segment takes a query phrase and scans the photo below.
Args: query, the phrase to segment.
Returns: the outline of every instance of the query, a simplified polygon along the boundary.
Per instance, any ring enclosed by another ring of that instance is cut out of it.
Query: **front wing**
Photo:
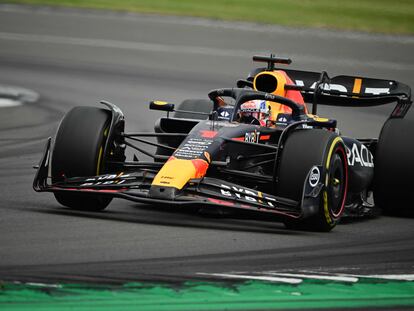
[[[322,185],[308,190],[307,182],[304,183],[304,195],[301,202],[268,194],[216,178],[206,177],[199,179],[191,179],[186,186],[173,197],[168,199],[152,196],[150,192],[151,184],[158,170],[152,168],[140,168],[114,174],[108,174],[86,177],[65,178],[63,182],[48,183],[51,141],[49,138],[45,151],[37,169],[33,185],[34,190],[38,192],[70,192],[94,195],[102,195],[126,199],[136,202],[154,204],[165,204],[175,206],[196,206],[215,209],[234,209],[271,214],[278,218],[290,218],[297,219],[307,217],[316,213],[319,205],[319,191]]]

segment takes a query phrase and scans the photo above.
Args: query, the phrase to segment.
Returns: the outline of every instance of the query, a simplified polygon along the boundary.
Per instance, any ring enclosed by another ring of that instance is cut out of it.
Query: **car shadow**
[[[414,218],[414,209],[397,209],[391,212],[384,211],[378,207],[373,207],[366,212],[359,215],[356,214],[352,215],[348,215],[341,218],[340,223],[342,225],[365,222],[370,221],[374,219],[382,217],[403,218],[410,218],[410,219]]]
[[[254,219],[248,217],[248,215],[239,214],[225,215],[214,215],[199,213],[193,209],[181,209],[179,210],[162,206],[138,204],[128,205],[119,210],[111,209],[99,212],[93,212],[83,211],[62,207],[56,204],[48,204],[40,208],[36,208],[34,211],[42,213],[74,217],[88,218],[131,223],[154,225],[174,227],[182,227],[204,229],[261,233],[267,233],[289,235],[302,235],[306,232],[294,231],[286,229],[283,223],[279,222],[273,221],[265,217]]]
[[[384,215],[385,216],[399,218],[414,218],[414,208],[409,208],[401,210],[392,212],[385,212]]]

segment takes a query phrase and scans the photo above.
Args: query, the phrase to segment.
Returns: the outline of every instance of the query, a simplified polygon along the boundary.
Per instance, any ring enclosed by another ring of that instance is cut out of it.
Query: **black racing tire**
[[[94,176],[102,173],[104,169],[102,165],[105,155],[102,154],[111,118],[111,113],[107,110],[94,107],[75,107],[65,114],[60,124],[56,135],[55,140],[51,163],[52,183],[59,182],[66,177]],[[54,194],[56,199],[60,204],[73,209],[91,211],[99,211],[104,209],[112,201],[111,197],[97,195],[72,193],[68,192],[58,192]]]
[[[282,197],[301,202],[303,189],[305,181],[307,182],[307,176],[312,167],[320,165],[323,169],[320,173],[320,180],[324,182],[325,186],[322,193],[317,213],[307,218],[299,219],[289,219],[285,220],[285,224],[288,228],[301,229],[305,230],[327,232],[333,229],[339,221],[343,213],[346,199],[348,179],[348,171],[346,151],[345,146],[342,140],[338,135],[328,131],[320,129],[314,129],[312,130],[298,130],[294,132],[287,138],[281,157],[277,191],[277,195]]]
[[[376,206],[381,208],[386,214],[393,215],[405,214],[407,212],[413,212],[412,198],[414,169],[414,145],[412,142],[412,136],[414,133],[414,121],[406,119],[388,119],[385,123],[381,131],[375,153],[374,160],[374,201]]]
[[[212,101],[211,100],[201,99],[187,99],[182,102],[182,103],[178,105],[177,110],[192,111],[196,112],[209,113],[213,110],[214,105]],[[175,118],[184,118],[189,119],[204,120],[209,119],[207,115],[194,114],[190,113],[175,112],[174,115]]]

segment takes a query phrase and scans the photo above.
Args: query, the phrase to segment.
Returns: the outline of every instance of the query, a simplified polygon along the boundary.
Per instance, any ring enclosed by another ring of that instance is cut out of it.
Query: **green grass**
[[[177,286],[173,286],[166,284],[130,283],[122,286],[107,286],[99,285],[91,286],[71,284],[63,284],[57,287],[38,285],[0,283],[0,310],[17,311],[53,311],[110,311],[114,310],[125,311],[179,311],[258,310],[318,309],[319,310],[337,308],[359,308],[382,309],[383,307],[406,308],[411,310],[414,305],[414,282],[396,281],[387,281],[375,279],[368,279],[353,283],[306,280],[297,285],[252,281],[241,283],[235,283],[230,286],[218,283],[208,282],[190,282]]]
[[[278,0],[211,0],[207,1],[197,0],[70,0],[0,0],[0,3],[19,3],[35,5],[64,6],[84,8],[105,9],[147,13],[181,15],[211,18],[222,20],[259,22],[269,24],[276,24],[288,26],[311,27],[316,27],[384,33],[409,34],[414,34],[414,0]]]

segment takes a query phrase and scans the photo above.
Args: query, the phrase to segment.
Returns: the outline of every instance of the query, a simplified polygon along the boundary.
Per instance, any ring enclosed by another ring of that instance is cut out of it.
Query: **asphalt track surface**
[[[151,131],[158,114],[147,110],[149,100],[163,98],[176,103],[188,98],[205,98],[209,89],[234,86],[236,80],[245,76],[254,66],[250,59],[253,54],[273,52],[294,58],[293,68],[312,70],[327,70],[331,76],[339,74],[353,74],[398,80],[414,87],[414,38],[333,32],[324,30],[305,30],[247,24],[238,24],[183,18],[62,10],[35,9],[0,5],[0,84],[20,86],[37,91],[42,98],[37,103],[0,109],[0,280],[20,281],[119,283],[141,280],[168,281],[208,278],[207,274],[240,271],[247,273],[266,271],[302,271],[386,274],[412,274],[414,270],[414,219],[382,216],[339,224],[331,233],[317,233],[286,230],[282,224],[244,219],[214,218],[115,199],[106,211],[101,213],[77,212],[60,207],[51,194],[37,194],[31,188],[34,171],[31,166],[38,163],[47,136],[53,135],[63,114],[75,105],[97,105],[101,98],[115,103],[126,113],[128,131]],[[358,109],[320,108],[320,114],[338,118],[343,133],[359,137],[377,137],[382,124],[393,107]],[[414,119],[414,110],[407,117]]]

